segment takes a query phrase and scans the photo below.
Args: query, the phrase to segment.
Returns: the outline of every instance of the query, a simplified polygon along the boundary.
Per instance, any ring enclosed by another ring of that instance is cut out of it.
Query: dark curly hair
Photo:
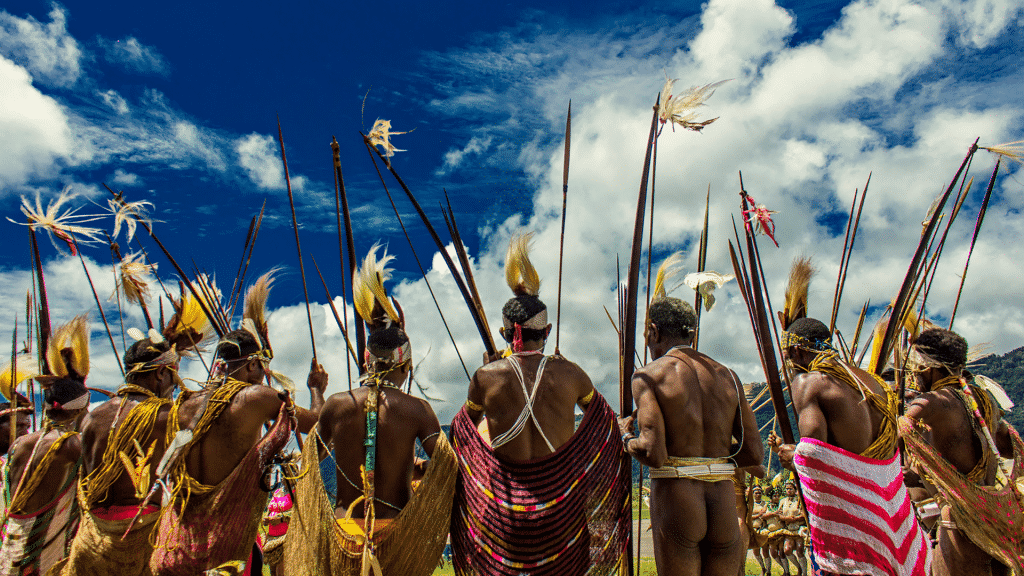
[[[505,319],[514,324],[523,324],[536,315],[546,309],[546,305],[535,295],[517,295],[507,301],[502,310],[502,314]],[[522,328],[522,336],[524,341],[546,340],[546,330]],[[514,331],[506,331],[502,334],[507,342],[511,342],[514,338]]]
[[[648,311],[648,320],[658,328],[662,335],[670,337],[687,338],[691,336],[696,324],[696,314],[692,306],[683,300],[672,297],[661,297],[652,301]]]
[[[261,348],[260,344],[254,336],[246,330],[240,329],[226,333],[217,346],[216,350],[216,354],[222,359],[229,362],[244,358],[259,351]]]
[[[967,362],[968,343],[963,337],[949,330],[938,328],[931,328],[922,332],[914,342],[914,346],[920,351],[951,368],[963,368]]]

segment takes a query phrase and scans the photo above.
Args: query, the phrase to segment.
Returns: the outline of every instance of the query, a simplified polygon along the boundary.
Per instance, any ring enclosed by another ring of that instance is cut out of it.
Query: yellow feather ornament
[[[673,254],[666,259],[657,270],[654,287],[652,294],[652,300],[665,297],[667,296],[666,282],[677,274],[682,271],[684,254],[680,251]]]
[[[811,259],[806,257],[796,258],[791,268],[786,290],[784,306],[781,315],[781,323],[784,330],[788,328],[795,320],[806,317],[808,311],[807,307],[809,286],[812,277],[815,272],[811,265]]]
[[[8,402],[12,402],[17,387],[20,383],[33,378],[39,375],[39,369],[38,362],[34,355],[28,354],[23,354],[16,357],[13,365],[9,361],[0,371],[0,391]]]
[[[533,232],[514,236],[511,240],[506,256],[505,269],[506,282],[515,295],[529,295],[536,296],[539,292],[541,282],[538,274],[529,257],[530,244],[534,235]]]
[[[392,269],[385,266],[394,259],[394,255],[388,255],[385,249],[380,259],[377,258],[377,251],[382,247],[378,243],[373,245],[364,260],[361,268],[353,276],[354,307],[361,318],[369,325],[374,328],[393,323],[400,324],[400,317],[390,301],[382,283],[392,278]]]
[[[75,317],[70,321],[56,329],[51,335],[48,343],[46,355],[48,365],[54,375],[60,377],[77,376],[84,379],[89,374],[89,333],[87,316],[83,314]]]

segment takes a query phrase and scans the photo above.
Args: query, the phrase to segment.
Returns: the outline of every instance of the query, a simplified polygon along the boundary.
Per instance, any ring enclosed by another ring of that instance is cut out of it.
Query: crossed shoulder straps
[[[519,436],[525,428],[528,420],[532,420],[538,431],[551,452],[555,452],[555,448],[547,437],[535,415],[533,408],[537,392],[539,388],[544,370],[549,357],[543,357],[538,368],[532,392],[526,388],[524,375],[516,355],[506,358],[516,375],[521,387],[526,402],[516,421],[510,429],[492,439],[492,448],[497,449]]]

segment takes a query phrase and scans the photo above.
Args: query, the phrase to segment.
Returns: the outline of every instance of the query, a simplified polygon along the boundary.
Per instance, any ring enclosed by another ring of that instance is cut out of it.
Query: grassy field
[[[642,558],[637,576],[658,576],[653,558]],[[761,572],[760,568],[749,552],[746,567],[745,574],[752,576],[760,576]],[[434,576],[454,576],[453,570],[450,564],[438,569],[434,572]],[[774,563],[772,574],[779,576],[783,575],[780,565]],[[796,569],[791,567],[791,571]]]

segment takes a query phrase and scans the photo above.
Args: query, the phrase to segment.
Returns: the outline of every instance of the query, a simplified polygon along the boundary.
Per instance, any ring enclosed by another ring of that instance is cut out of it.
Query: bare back
[[[374,481],[375,496],[378,500],[374,512],[377,518],[395,518],[410,498],[415,456],[415,441],[419,439],[428,455],[432,453],[441,427],[429,403],[392,387],[381,387],[378,402],[377,442]],[[360,467],[365,461],[366,414],[364,408],[370,388],[361,387],[351,391],[337,393],[328,398],[321,413],[318,428],[321,438],[334,450],[338,474],[336,501],[336,517],[343,517],[349,505],[363,494]],[[361,503],[353,511],[353,517],[361,519],[364,515]]]
[[[264,426],[270,424],[278,415],[283,399],[275,390],[267,386],[256,384],[247,387],[238,392],[208,430],[187,455],[187,470],[194,479],[206,485],[217,485],[229,475],[263,436]],[[182,427],[188,426],[198,412],[207,406],[206,398],[211,392],[202,392],[187,399],[179,409],[178,420]],[[207,409],[213,409],[212,403]]]
[[[664,466],[668,457],[717,459],[732,457],[739,467],[759,465],[763,454],[755,420],[735,374],[723,365],[687,346],[677,346],[636,372],[632,384],[644,454],[637,459],[655,468]],[[747,548],[737,521],[737,499],[731,479],[709,482],[687,478],[660,478],[651,480],[652,502],[651,518],[658,572],[677,574],[737,574]]]
[[[572,437],[575,431],[575,407],[594,392],[594,387],[585,372],[574,363],[560,356],[547,357],[538,388],[534,394],[538,370],[544,357],[538,354],[528,354],[495,361],[478,369],[472,380],[468,396],[470,401],[483,406],[490,438],[495,439],[512,428],[526,406],[528,399],[523,389],[524,384],[528,393],[534,396],[533,412],[543,431],[543,435],[530,417],[521,433],[494,451],[508,460],[523,461],[539,458],[553,453],[544,438],[556,449]],[[523,374],[523,384],[510,362],[517,362]]]
[[[829,375],[818,372],[799,374],[791,382],[794,409],[798,417],[800,436],[819,440],[859,455],[867,450],[879,435],[884,415],[868,401],[864,399],[861,391]],[[865,390],[884,397],[887,392],[871,375],[857,367],[847,366]]]
[[[111,436],[120,430],[131,410],[147,398],[140,394],[130,394],[111,399],[92,410],[83,420],[81,435],[84,453],[82,476],[87,477],[105,464],[103,457]],[[144,436],[134,438],[146,452],[153,445],[153,452],[148,459],[150,466],[150,486],[155,479],[157,466],[166,450],[166,438],[167,422],[171,404],[160,407],[151,431]],[[141,501],[136,496],[136,490],[128,474],[122,472],[104,494],[93,495],[99,498],[93,505],[97,507],[122,506],[136,505]],[[134,461],[139,457],[134,445],[129,450],[128,456]],[[120,458],[113,464],[123,470]],[[112,427],[116,418],[116,428]]]
[[[37,487],[29,494],[24,502],[22,513],[33,514],[52,503],[59,494],[70,473],[74,470],[82,455],[82,444],[79,435],[74,434],[64,440],[56,450],[49,465]],[[22,490],[28,489],[29,480],[51,447],[64,433],[60,430],[45,431],[45,429],[33,432],[16,440],[10,452],[10,471],[9,478],[12,501],[20,484]],[[23,483],[22,478],[26,473],[30,474]]]
[[[666,451],[668,456],[718,458],[731,456],[734,431],[742,429],[741,419],[739,383],[732,371],[707,356],[688,347],[674,349],[638,371],[633,378],[648,381],[662,414],[672,416],[663,418]],[[641,391],[634,388],[634,395]]]

